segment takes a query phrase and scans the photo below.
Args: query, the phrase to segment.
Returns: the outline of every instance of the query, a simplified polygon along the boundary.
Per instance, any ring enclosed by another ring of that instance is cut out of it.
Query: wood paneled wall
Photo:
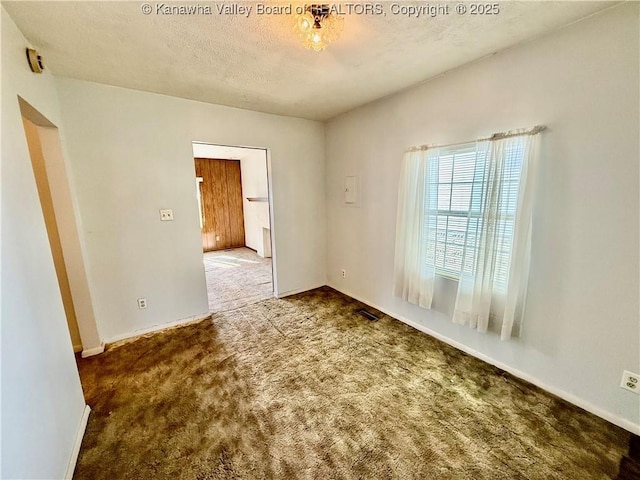
[[[245,246],[244,221],[240,161],[236,160],[227,160],[196,158],[195,163],[196,176],[203,179],[199,185],[201,198],[202,232],[203,251],[210,251]]]

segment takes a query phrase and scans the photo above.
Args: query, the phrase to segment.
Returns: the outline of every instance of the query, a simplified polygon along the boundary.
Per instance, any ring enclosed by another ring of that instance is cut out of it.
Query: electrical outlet
[[[160,217],[161,221],[174,221],[173,212],[171,209],[163,209],[161,210],[160,211]]]
[[[141,309],[146,309],[147,307],[147,302],[146,298],[138,298],[137,300],[138,308]]]
[[[623,373],[621,382],[620,386],[624,389],[631,391],[637,394],[640,394],[640,375],[624,370]]]
[[[341,276],[342,278],[346,278],[346,271],[347,270],[343,269],[341,271]]]

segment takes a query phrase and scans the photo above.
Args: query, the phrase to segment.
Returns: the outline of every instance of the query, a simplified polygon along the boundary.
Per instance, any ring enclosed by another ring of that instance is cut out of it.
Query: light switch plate
[[[345,200],[344,200],[346,204],[356,204],[358,199],[357,184],[357,177],[353,176],[346,176],[345,179],[345,183],[344,190]]]
[[[161,210],[160,211],[160,217],[161,221],[174,221],[173,212],[171,209],[163,209]]]

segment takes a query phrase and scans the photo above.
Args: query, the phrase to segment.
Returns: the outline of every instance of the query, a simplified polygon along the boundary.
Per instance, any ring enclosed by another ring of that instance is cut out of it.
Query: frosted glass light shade
[[[297,15],[294,29],[299,36],[303,45],[305,48],[320,51],[325,49],[329,43],[339,38],[344,26],[344,19],[342,16],[328,13],[319,7],[309,6],[303,15]]]

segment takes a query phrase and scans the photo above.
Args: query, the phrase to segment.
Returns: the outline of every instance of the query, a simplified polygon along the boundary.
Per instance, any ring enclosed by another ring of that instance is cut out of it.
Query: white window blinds
[[[426,243],[426,261],[436,267],[436,274],[458,279],[464,264],[465,272],[471,274],[480,243],[478,232],[482,230],[484,219],[482,213],[486,206],[489,166],[487,161],[490,145],[488,141],[440,148],[437,155],[432,155],[425,181],[429,183],[427,203],[425,210],[425,223],[427,227],[423,231],[423,238]],[[517,143],[506,152],[502,177],[497,183],[500,208],[496,217],[498,238],[497,242],[495,287],[505,289],[508,282],[509,263],[517,202],[523,150]]]
[[[405,153],[400,180],[396,234],[395,277],[394,288],[396,295],[429,309],[433,298],[435,275],[458,279],[458,290],[453,320],[486,332],[490,317],[501,325],[503,339],[512,335],[514,325],[519,327],[523,312],[528,273],[532,209],[532,197],[537,161],[538,135],[545,127],[496,134],[492,138],[471,143],[450,146],[413,149]]]

